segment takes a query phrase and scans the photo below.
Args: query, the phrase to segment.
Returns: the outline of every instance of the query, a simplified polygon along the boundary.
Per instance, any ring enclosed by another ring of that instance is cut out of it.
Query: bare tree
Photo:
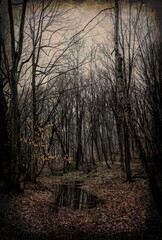
[[[11,0],[8,0],[7,5],[8,9],[9,25],[8,33],[1,35],[2,58],[3,60],[1,70],[1,76],[6,80],[9,87],[11,97],[10,101],[9,112],[10,125],[11,133],[11,149],[12,153],[11,168],[11,181],[12,189],[19,191],[20,187],[19,180],[20,175],[19,170],[20,153],[19,118],[18,95],[18,85],[20,73],[19,70],[19,64],[21,59],[22,53],[23,44],[24,36],[24,30],[25,16],[27,4],[27,0],[24,0],[21,5],[20,14],[20,24],[18,30],[18,39],[16,39],[15,34],[15,29],[13,13],[13,8]],[[6,43],[6,37],[10,41],[8,45]]]
[[[138,126],[136,125],[134,113],[134,107],[128,94],[127,89],[125,86],[124,78],[123,73],[123,69],[122,64],[123,66],[123,60],[120,54],[118,53],[116,57],[116,71],[119,87],[121,99],[124,111],[124,114],[126,125],[136,145],[136,148],[140,157],[140,159],[146,172],[149,182],[151,191],[157,204],[160,214],[162,214],[162,210],[160,202],[161,202],[161,193],[153,171],[152,170],[150,163],[150,156],[148,156],[145,150],[145,146],[143,144],[141,140],[139,131],[138,130]]]

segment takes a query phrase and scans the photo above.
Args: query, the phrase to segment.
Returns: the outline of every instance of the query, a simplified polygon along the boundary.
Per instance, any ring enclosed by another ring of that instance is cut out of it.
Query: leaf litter
[[[158,213],[156,206],[148,188],[148,184],[145,178],[134,178],[134,182],[128,183],[124,182],[125,178],[125,174],[120,169],[118,165],[112,165],[111,169],[106,169],[104,162],[98,166],[96,174],[89,177],[85,178],[81,188],[100,198],[103,202],[98,204],[95,208],[89,209],[76,210],[70,207],[57,207],[53,202],[53,185],[67,182],[70,184],[71,179],[68,175],[63,178],[58,178],[54,177],[49,180],[47,175],[43,181],[39,180],[39,184],[30,183],[26,183],[26,187],[23,194],[15,195],[11,196],[2,194],[0,196],[0,204],[1,228],[0,232],[1,240],[36,239],[85,239],[130,240],[138,239],[151,240],[162,240],[161,219]],[[137,165],[132,170],[134,175],[144,176],[144,174]],[[75,178],[75,172],[70,174]]]

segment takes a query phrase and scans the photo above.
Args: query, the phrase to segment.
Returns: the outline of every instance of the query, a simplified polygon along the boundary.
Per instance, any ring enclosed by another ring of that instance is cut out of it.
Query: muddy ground
[[[49,176],[46,172],[39,178],[37,184],[30,183],[26,183],[24,192],[20,194],[14,195],[0,194],[0,240],[46,240],[53,239],[68,240],[72,239],[79,240],[90,240],[101,239],[110,240],[162,240],[162,223],[153,199],[150,193],[145,175],[140,165],[136,163],[132,168],[133,182],[125,182],[125,175],[120,169],[119,163],[111,165],[111,169],[107,169],[105,163],[100,163],[98,167],[88,174],[86,174],[81,171],[71,171],[66,173],[62,176]],[[54,197],[55,186],[61,184],[70,184],[76,180],[82,182],[81,188],[98,197],[101,201],[94,208],[77,209],[67,206],[58,206],[55,204]]]

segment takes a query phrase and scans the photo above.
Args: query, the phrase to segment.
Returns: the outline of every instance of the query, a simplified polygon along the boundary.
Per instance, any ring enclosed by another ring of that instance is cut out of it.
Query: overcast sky
[[[156,14],[156,17],[159,25],[161,36],[161,42],[162,40],[162,0],[141,0],[139,0],[144,2],[142,3],[149,3],[151,7],[155,10]],[[7,0],[0,0],[1,4],[1,6],[0,4],[1,10],[2,18],[4,18],[4,14],[6,13],[7,9]],[[86,2],[83,0],[76,0],[76,2]],[[13,2],[20,2],[20,0],[13,0]],[[138,0],[134,0],[131,2],[138,2]],[[107,0],[107,2],[112,2],[112,0]],[[93,8],[93,3],[91,7]]]

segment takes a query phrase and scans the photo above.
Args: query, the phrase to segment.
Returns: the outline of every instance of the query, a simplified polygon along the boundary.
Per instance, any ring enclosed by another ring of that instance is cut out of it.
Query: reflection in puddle
[[[77,209],[81,210],[82,209],[92,208],[96,206],[98,204],[102,202],[102,200],[95,196],[91,194],[80,188],[81,186],[81,185],[75,182],[76,183],[72,183],[69,185],[59,185],[55,186],[54,193],[54,204],[55,206],[59,206],[72,207],[72,208],[77,210]]]

